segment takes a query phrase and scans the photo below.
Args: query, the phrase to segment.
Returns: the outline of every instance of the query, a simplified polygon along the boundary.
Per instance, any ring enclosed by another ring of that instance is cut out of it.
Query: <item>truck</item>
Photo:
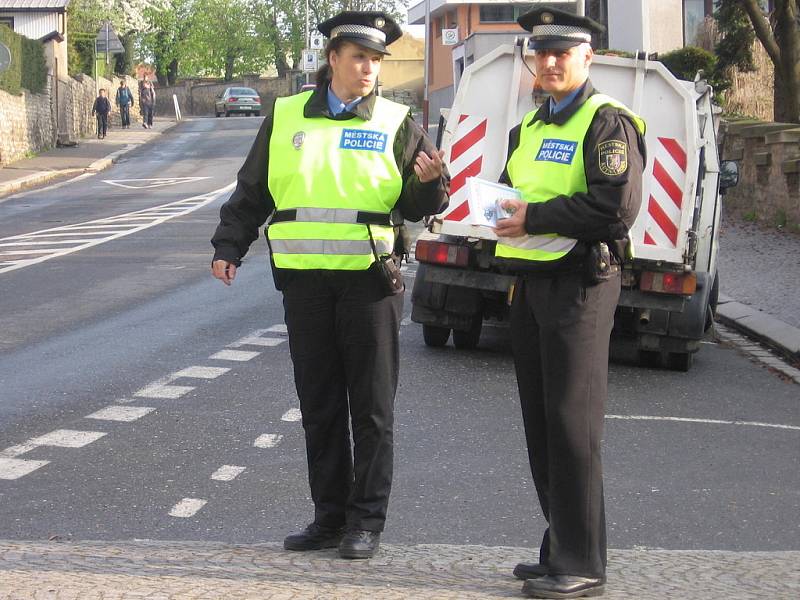
[[[739,178],[736,162],[720,163],[717,146],[719,109],[713,102],[713,89],[701,78],[691,82],[676,79],[663,64],[640,52],[633,58],[595,54],[590,75],[594,87],[624,103],[646,121],[647,162],[644,173],[641,209],[629,235],[635,253],[622,265],[622,291],[616,312],[613,337],[634,342],[639,363],[653,368],[662,364],[673,370],[689,371],[703,336],[713,324],[720,283],[718,268],[720,200],[726,186],[734,185]],[[418,265],[412,295],[412,321],[422,324],[425,344],[435,347],[445,346],[451,335],[456,348],[471,349],[478,345],[484,321],[507,322],[516,276],[501,271],[493,254],[497,239],[491,227],[471,224],[468,196],[470,176],[497,182],[504,167],[508,149],[508,132],[544,100],[535,90],[533,54],[525,38],[518,38],[514,44],[503,44],[465,69],[452,106],[440,123],[438,145],[444,150],[451,177],[451,199],[447,209],[427,221],[426,228],[416,240],[415,255]]]

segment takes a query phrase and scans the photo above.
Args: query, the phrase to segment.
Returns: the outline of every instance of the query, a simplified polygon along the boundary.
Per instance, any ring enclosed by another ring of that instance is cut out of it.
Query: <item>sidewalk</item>
[[[0,541],[0,599],[181,599],[338,600],[481,600],[521,598],[522,583],[510,574],[517,561],[533,559],[528,548],[433,545],[383,545],[376,558],[365,561],[348,561],[338,558],[335,550],[301,553],[284,551],[279,544],[234,545],[202,542],[22,542]],[[608,582],[604,599],[613,600],[703,599],[738,600],[761,599],[788,600],[800,597],[800,552],[675,551],[656,549],[609,550]]]
[[[91,137],[80,139],[75,147],[59,147],[42,153],[33,158],[20,160],[0,168],[0,203],[5,196],[30,188],[46,184],[54,180],[102,170],[109,167],[117,157],[130,151],[152,140],[176,125],[177,121],[158,118],[151,129],[145,129],[139,124],[132,124],[130,129],[111,128],[104,140]]]

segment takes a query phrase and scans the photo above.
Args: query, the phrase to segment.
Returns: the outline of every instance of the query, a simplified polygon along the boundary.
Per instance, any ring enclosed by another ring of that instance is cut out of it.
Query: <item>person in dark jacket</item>
[[[124,79],[120,81],[119,87],[116,92],[116,96],[115,101],[120,111],[122,129],[130,128],[130,107],[132,106],[134,99],[131,91],[127,86]]]
[[[111,111],[111,105],[109,100],[106,96],[106,89],[100,89],[98,97],[95,100],[92,109],[92,115],[97,117],[97,135],[98,139],[105,138],[107,132],[108,120],[108,116]]]
[[[156,94],[151,82],[145,78],[140,91],[140,109],[142,114],[143,126],[145,128],[152,128],[153,122],[153,118],[156,100]]]
[[[305,434],[314,520],[305,529],[285,537],[284,547],[295,552],[337,547],[342,558],[365,559],[375,555],[385,523],[393,471],[393,407],[399,373],[399,335],[404,289],[391,253],[395,245],[396,214],[413,221],[441,211],[447,203],[447,177],[441,155],[403,106],[375,95],[375,84],[387,46],[402,36],[401,29],[386,13],[346,11],[320,24],[318,29],[330,39],[326,49],[327,63],[317,76],[317,89],[277,99],[271,116],[265,118],[238,177],[237,187],[220,212],[220,223],[213,237],[212,275],[230,286],[251,243],[257,238],[260,225],[269,219],[266,235],[277,289],[282,291],[295,382]]]
[[[517,22],[531,33],[537,82],[551,97],[510,132],[508,158],[501,180],[522,191],[522,200],[507,200],[502,204],[512,216],[498,221],[496,256],[517,278],[511,308],[511,339],[530,464],[541,508],[548,525],[542,540],[537,563],[518,563],[513,573],[524,582],[522,593],[534,598],[571,598],[602,595],[606,579],[606,538],[602,467],[600,450],[607,390],[609,341],[620,290],[620,265],[627,252],[627,233],[637,217],[641,202],[643,169],[646,162],[643,121],[621,103],[596,91],[588,78],[592,59],[591,34],[603,28],[590,19],[549,8],[539,8],[520,16]]]

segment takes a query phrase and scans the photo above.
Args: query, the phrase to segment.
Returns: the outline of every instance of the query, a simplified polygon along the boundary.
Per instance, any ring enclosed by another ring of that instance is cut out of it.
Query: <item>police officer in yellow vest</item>
[[[592,59],[591,34],[603,28],[593,20],[557,10],[540,8],[520,16],[518,23],[531,33],[537,82],[551,97],[510,132],[508,158],[501,180],[521,190],[523,199],[503,203],[513,216],[498,221],[496,254],[510,272],[519,274],[511,309],[511,338],[530,464],[543,515],[548,523],[536,563],[519,563],[513,573],[525,582],[522,593],[535,598],[569,598],[600,595],[605,591],[606,537],[600,448],[607,390],[609,340],[620,289],[620,264],[626,254],[627,234],[640,209],[645,151],[643,121],[619,102],[595,90],[588,78]]]
[[[311,493],[315,508],[314,521],[302,531],[285,537],[284,548],[298,551],[337,547],[343,558],[370,558],[377,550],[384,525],[392,478],[393,450],[393,407],[399,368],[399,331],[402,312],[402,280],[398,281],[386,259],[395,245],[393,227],[397,214],[412,222],[439,211],[447,204],[447,178],[441,155],[410,117],[408,108],[377,96],[374,87],[387,46],[402,36],[400,28],[386,13],[346,11],[320,24],[318,29],[330,39],[325,51],[328,63],[317,73],[317,89],[276,100],[272,116],[264,121],[238,177],[237,188],[221,210],[221,219],[212,241],[215,251],[211,272],[229,286],[244,255],[268,217],[267,235],[276,287],[281,290],[306,443]]]

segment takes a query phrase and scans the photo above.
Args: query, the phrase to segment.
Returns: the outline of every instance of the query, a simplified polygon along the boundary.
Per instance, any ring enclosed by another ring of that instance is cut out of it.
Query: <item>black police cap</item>
[[[583,43],[591,43],[592,33],[601,33],[605,31],[604,27],[590,18],[580,16],[557,9],[545,8],[536,8],[520,16],[517,20],[518,24],[531,33],[530,39],[532,48],[537,49],[545,49],[564,50]]]
[[[382,11],[344,11],[319,24],[318,29],[322,34],[331,39],[343,39],[388,55],[387,46],[403,36],[401,28],[389,15]]]

